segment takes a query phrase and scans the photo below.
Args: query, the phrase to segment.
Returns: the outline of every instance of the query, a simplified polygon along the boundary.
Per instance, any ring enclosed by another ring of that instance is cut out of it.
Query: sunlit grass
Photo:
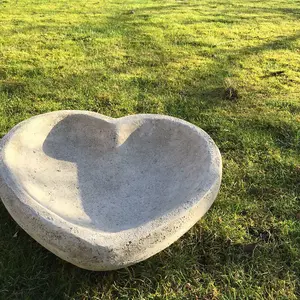
[[[29,0],[5,1],[0,1],[0,136],[6,134],[12,126],[28,117],[49,111],[63,109],[84,109],[115,117],[138,113],[160,113],[179,117],[200,126],[212,136],[222,152],[224,173],[221,191],[213,207],[203,219],[181,239],[165,251],[138,265],[115,272],[99,273],[81,270],[62,261],[41,247],[19,228],[1,204],[0,209],[0,299],[9,299],[296,299],[300,297],[300,215],[300,2],[295,0],[244,1],[240,0],[224,1],[137,1],[64,1]],[[237,92],[237,97],[228,97],[225,91],[229,88]]]

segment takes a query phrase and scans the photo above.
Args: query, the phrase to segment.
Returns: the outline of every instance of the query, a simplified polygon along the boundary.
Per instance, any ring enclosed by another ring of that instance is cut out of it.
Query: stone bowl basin
[[[121,268],[146,259],[162,250],[175,241],[194,225],[207,211],[217,196],[221,180],[221,156],[217,147],[207,133],[192,124],[176,118],[159,115],[136,115],[115,119],[87,111],[59,111],[36,116],[17,125],[0,141],[0,196],[8,211],[19,225],[40,244],[61,258],[77,266],[91,270],[109,270]]]

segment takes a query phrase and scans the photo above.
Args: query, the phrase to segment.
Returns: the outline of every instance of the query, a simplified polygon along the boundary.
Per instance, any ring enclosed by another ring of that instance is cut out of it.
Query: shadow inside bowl
[[[164,119],[149,120],[145,119],[141,123],[125,124],[120,121],[113,122],[82,114],[68,115],[57,123],[51,130],[44,141],[42,149],[51,162],[59,172],[59,181],[47,182],[47,188],[54,189],[59,185],[64,192],[59,193],[64,197],[58,197],[51,201],[59,201],[64,208],[53,211],[60,216],[78,225],[92,227],[105,232],[116,232],[140,226],[164,215],[192,199],[200,190],[207,188],[206,176],[209,172],[210,166],[209,154],[200,136],[184,126],[180,126]],[[72,178],[74,172],[78,173]],[[52,188],[51,184],[57,185]]]

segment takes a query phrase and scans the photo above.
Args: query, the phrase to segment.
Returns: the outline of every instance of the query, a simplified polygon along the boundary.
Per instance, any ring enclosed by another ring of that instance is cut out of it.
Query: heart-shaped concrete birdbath
[[[189,123],[176,118],[159,115],[136,115],[115,119],[94,113],[83,111],[59,111],[36,116],[17,125],[0,141],[0,195],[6,208],[19,225],[39,243],[61,258],[83,268],[91,270],[109,270],[121,268],[146,259],[162,250],[178,239],[200,219],[209,208],[217,196],[221,179],[221,157],[218,149],[210,137],[204,131]]]

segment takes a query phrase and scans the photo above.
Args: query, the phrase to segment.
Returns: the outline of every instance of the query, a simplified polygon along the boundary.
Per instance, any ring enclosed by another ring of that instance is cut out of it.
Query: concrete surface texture
[[[221,179],[221,155],[214,142],[204,131],[189,123],[176,118],[159,115],[136,115],[115,119],[87,111],[56,111],[31,118],[15,126],[0,142],[0,195],[6,208],[18,224],[39,243],[59,257],[80,267],[91,270],[109,270],[121,268],[146,259],[162,250],[175,241],[194,225],[209,208],[215,199],[219,190]]]

